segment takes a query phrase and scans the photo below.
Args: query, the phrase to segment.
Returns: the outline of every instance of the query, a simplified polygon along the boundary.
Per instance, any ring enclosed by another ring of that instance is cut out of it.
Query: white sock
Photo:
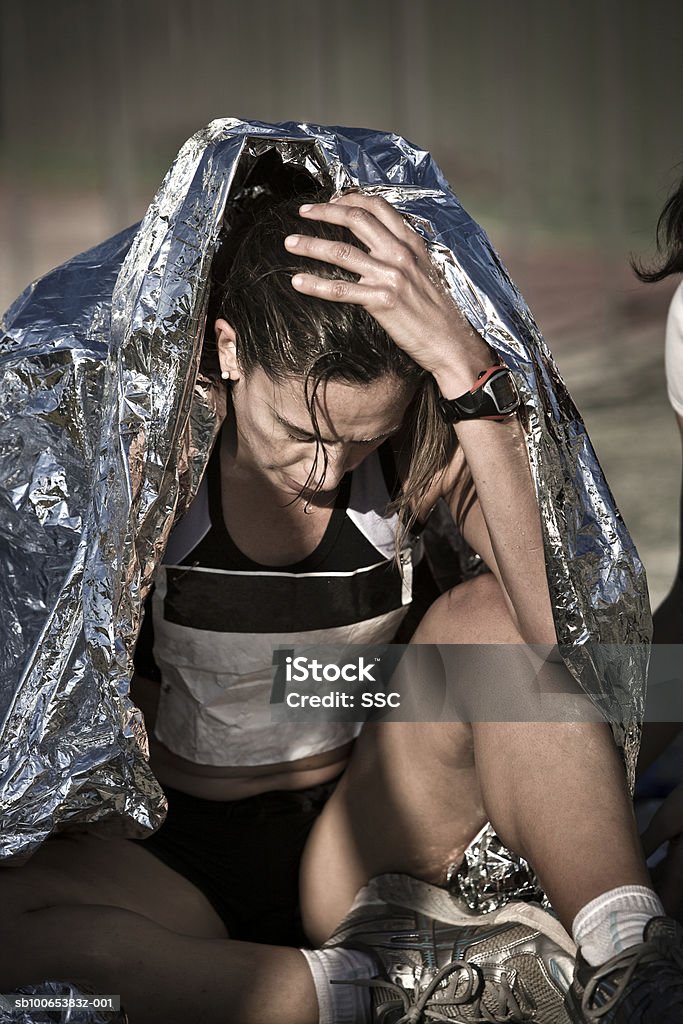
[[[654,891],[645,887],[632,885],[614,888],[591,901],[579,911],[572,924],[572,935],[585,960],[592,966],[601,965],[623,950],[642,942],[645,926],[654,917],[666,915],[663,905]]]
[[[378,969],[370,956],[361,951],[336,947],[322,950],[300,950],[307,961],[312,974],[319,1006],[319,1024],[369,1024],[371,1007],[371,989],[363,986],[339,984],[329,984],[333,981],[350,981],[375,977]]]

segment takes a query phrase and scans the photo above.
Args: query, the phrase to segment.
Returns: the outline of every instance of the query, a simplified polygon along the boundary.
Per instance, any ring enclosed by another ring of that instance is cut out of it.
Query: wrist
[[[500,362],[496,353],[477,336],[478,345],[459,350],[448,361],[444,360],[433,368],[431,372],[443,397],[448,399],[455,398],[476,386],[480,374]]]
[[[449,398],[456,397],[475,385],[480,373],[499,361],[497,354],[468,323],[464,321],[463,328],[445,342],[438,346],[428,368],[435,379],[442,395]]]
[[[464,365],[445,367],[433,373],[434,378],[442,398],[447,399],[455,399],[476,387],[481,375],[494,366],[501,365],[495,355],[488,351],[476,360],[470,360]]]
[[[476,382],[469,388],[454,398],[442,397],[438,404],[440,416],[448,423],[456,423],[466,420],[486,419],[502,422],[515,414],[519,408],[520,400],[514,377],[508,368],[498,362],[479,372]]]

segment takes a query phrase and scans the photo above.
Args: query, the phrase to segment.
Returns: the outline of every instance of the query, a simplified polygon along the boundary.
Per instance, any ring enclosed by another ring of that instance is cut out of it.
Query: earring
[[[228,371],[222,371],[221,374],[221,378],[224,380],[229,380],[231,376],[230,372]]]

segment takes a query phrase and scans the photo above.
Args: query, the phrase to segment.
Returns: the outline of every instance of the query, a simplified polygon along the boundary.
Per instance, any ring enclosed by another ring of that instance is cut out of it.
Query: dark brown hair
[[[648,283],[656,282],[676,273],[683,273],[683,180],[681,180],[677,190],[669,197],[663,208],[657,223],[656,238],[658,252],[664,252],[664,257],[660,264],[649,269],[645,268],[639,260],[632,259],[631,264],[639,279]]]

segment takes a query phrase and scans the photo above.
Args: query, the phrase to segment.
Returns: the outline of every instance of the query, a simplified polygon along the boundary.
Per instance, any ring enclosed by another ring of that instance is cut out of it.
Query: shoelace
[[[469,1017],[468,1024],[525,1024],[529,1019],[523,1012],[506,979],[499,982],[485,980],[479,968],[464,961],[454,961],[439,969],[423,992],[411,1006],[409,991],[402,986],[383,979],[361,979],[332,981],[333,984],[347,984],[381,989],[397,996],[403,1004],[405,1013],[395,1024],[428,1024],[432,1022],[444,1022],[454,1024],[454,1018],[440,1012],[449,1007],[469,1006],[476,1016]],[[462,993],[438,1004],[427,1005],[442,982],[458,971],[467,982]],[[492,1014],[482,1003],[485,986],[489,992],[495,991],[498,1005]]]
[[[653,941],[630,947],[600,967],[594,972],[586,985],[582,998],[582,1009],[588,1021],[597,1021],[613,1009],[624,993],[637,967],[644,963],[660,961],[664,958],[671,960],[683,971],[683,949],[677,945],[664,950]],[[626,966],[625,973],[617,983],[614,992],[600,1005],[590,1005],[601,982],[609,978],[612,973],[621,966]],[[681,981],[681,1005],[683,1007],[683,981]]]

